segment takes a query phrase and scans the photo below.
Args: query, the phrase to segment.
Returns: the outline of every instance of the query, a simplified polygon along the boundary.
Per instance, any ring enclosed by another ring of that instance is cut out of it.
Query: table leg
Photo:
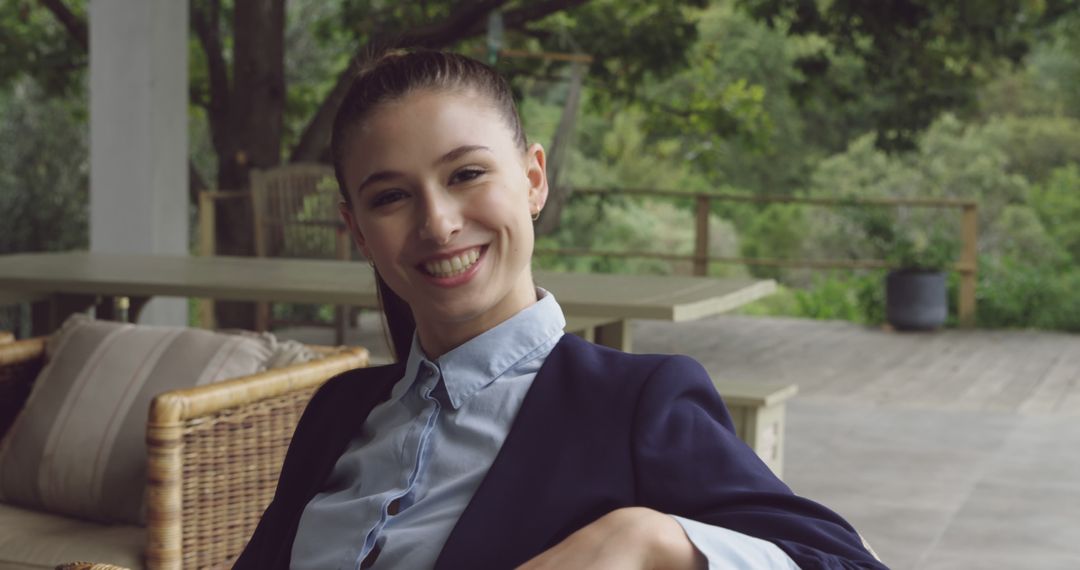
[[[631,352],[632,341],[629,321],[624,319],[611,323],[598,326],[594,328],[594,342],[599,345],[610,347],[625,352]]]
[[[95,307],[95,317],[100,320],[124,320],[124,322],[136,323],[141,312],[150,299],[149,297],[128,297],[128,308],[126,317],[121,318],[117,311],[117,299],[122,296],[104,296],[98,298]]]
[[[348,323],[349,307],[342,305],[335,305],[334,310],[335,316],[334,320],[335,328],[335,344],[340,346],[345,344],[346,331]]]
[[[141,296],[134,296],[129,297],[130,301],[128,320],[132,323],[137,323],[141,312],[149,301],[150,301],[151,297]]]

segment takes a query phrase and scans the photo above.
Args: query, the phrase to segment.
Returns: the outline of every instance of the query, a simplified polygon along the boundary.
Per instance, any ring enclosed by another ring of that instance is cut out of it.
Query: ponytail
[[[390,288],[376,270],[375,275],[378,297],[383,314],[384,326],[384,332],[389,347],[397,362],[403,362],[407,360],[411,348],[412,340],[416,328],[415,321],[410,306]]]

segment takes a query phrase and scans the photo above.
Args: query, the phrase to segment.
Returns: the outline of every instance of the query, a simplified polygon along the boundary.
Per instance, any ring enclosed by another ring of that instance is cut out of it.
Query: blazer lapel
[[[557,462],[561,438],[558,418],[549,417],[553,410],[557,410],[563,376],[571,372],[565,368],[565,354],[575,336],[567,334],[557,344],[534,379],[508,435],[491,467],[450,534],[435,564],[435,568],[512,568],[546,549],[551,534],[547,520],[557,508],[541,494],[522,494],[520,490],[547,486],[533,482],[548,482]]]

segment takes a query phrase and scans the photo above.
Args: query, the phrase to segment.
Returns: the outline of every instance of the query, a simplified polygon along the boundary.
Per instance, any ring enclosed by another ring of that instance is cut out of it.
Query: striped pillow
[[[262,371],[275,348],[272,337],[226,334],[181,327],[139,326],[91,319],[77,314],[47,341],[45,364],[23,409],[0,445],[0,501],[97,521],[142,524],[146,468],[145,428],[151,399],[162,392],[206,384]]]

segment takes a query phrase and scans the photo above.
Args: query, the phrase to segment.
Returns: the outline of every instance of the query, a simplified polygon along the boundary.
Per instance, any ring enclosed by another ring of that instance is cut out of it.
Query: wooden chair
[[[146,495],[146,528],[130,527],[136,537],[146,535],[143,552],[127,552],[119,559],[101,561],[137,567],[126,560],[139,560],[141,554],[148,569],[224,567],[242,551],[276,488],[279,471],[296,423],[314,391],[329,378],[341,372],[368,365],[368,350],[361,348],[314,348],[328,355],[321,359],[208,385],[158,394],[151,404],[147,429],[148,473]],[[29,395],[32,384],[44,364],[45,338],[0,344],[0,438],[7,430]],[[70,528],[105,527],[111,535],[125,531],[118,526],[71,520]],[[56,517],[34,511],[23,511],[36,517]],[[106,565],[90,566],[103,570],[114,567]],[[131,542],[129,533],[120,548]]]
[[[326,165],[297,163],[284,165],[267,170],[252,170],[251,175],[251,193],[256,254],[260,257],[292,257],[349,260],[352,250],[347,230],[341,221],[338,209],[340,199],[332,168]],[[346,307],[335,307],[333,325],[336,330],[336,343],[343,344],[348,311]],[[261,331],[269,329],[273,325],[269,303],[259,303],[256,315],[256,328]],[[324,325],[326,323],[307,321],[302,324]]]

